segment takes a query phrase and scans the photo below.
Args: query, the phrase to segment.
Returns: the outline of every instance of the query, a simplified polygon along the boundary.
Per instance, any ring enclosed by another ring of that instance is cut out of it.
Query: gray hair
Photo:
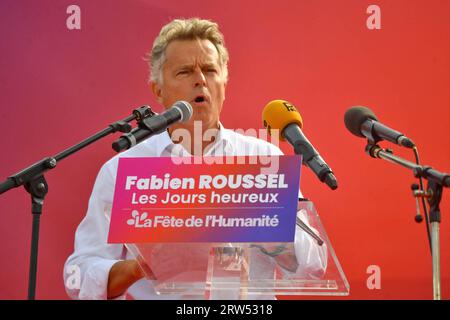
[[[165,59],[165,50],[170,42],[176,40],[194,40],[198,39],[203,40],[209,40],[216,48],[218,52],[220,65],[223,69],[225,79],[228,79],[228,70],[227,65],[229,58],[228,52],[225,46],[223,34],[219,30],[218,24],[209,20],[205,20],[197,18],[192,18],[190,19],[176,19],[165,25],[161,30],[159,35],[155,40],[151,51],[148,55],[148,59],[150,70],[150,80],[158,83],[162,83],[162,69]]]

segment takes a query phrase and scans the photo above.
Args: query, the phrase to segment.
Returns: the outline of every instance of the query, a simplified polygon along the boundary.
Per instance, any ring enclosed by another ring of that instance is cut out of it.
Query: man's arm
[[[105,214],[112,202],[114,181],[114,166],[103,165],[98,175],[89,201],[88,212],[76,230],[74,253],[66,260],[64,276],[67,294],[74,299],[90,299],[125,298],[126,289],[143,277],[137,261],[127,260],[123,244],[107,244],[109,225]],[[76,274],[70,270],[77,270]],[[74,282],[71,278],[79,280]]]

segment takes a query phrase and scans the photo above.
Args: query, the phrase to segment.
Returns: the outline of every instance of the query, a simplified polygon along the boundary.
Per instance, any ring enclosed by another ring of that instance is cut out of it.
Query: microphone
[[[321,182],[325,183],[334,191],[338,186],[336,178],[330,168],[302,132],[303,122],[302,117],[293,105],[286,101],[282,100],[273,100],[266,105],[263,111],[262,115],[264,127],[268,129],[270,135],[272,130],[277,130],[281,141],[287,140],[294,148],[295,154],[301,154],[303,159],[303,164],[309,167],[314,172]]]
[[[130,148],[149,137],[162,132],[168,128],[172,124],[178,122],[187,122],[191,117],[193,112],[192,107],[187,101],[177,101],[174,105],[160,114],[144,118],[139,122],[139,126],[128,133],[123,135],[117,140],[113,142],[112,147],[117,153]]]
[[[415,146],[414,142],[401,133],[386,126],[378,121],[378,120],[374,113],[367,107],[359,106],[350,108],[346,112],[344,118],[346,128],[353,134],[359,137],[366,137],[372,145],[383,139],[408,148],[414,148]]]

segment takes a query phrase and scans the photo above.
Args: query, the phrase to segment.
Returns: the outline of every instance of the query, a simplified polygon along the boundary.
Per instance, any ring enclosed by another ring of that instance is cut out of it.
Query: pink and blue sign
[[[301,165],[301,156],[273,156],[262,159],[253,157],[201,158],[172,158],[168,157],[124,158],[119,159],[114,198],[111,214],[108,243],[161,243],[200,242],[290,242],[294,241]]]

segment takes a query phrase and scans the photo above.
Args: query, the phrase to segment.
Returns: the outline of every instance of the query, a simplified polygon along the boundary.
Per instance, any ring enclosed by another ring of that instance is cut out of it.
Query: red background
[[[160,111],[147,85],[148,70],[143,58],[161,27],[173,18],[199,16],[217,21],[223,31],[230,54],[230,78],[222,119],[225,126],[231,128],[261,128],[261,110],[271,99],[285,99],[297,106],[305,121],[304,131],[335,172],[340,184],[339,190],[331,191],[307,170],[303,170],[302,187],[303,193],[314,201],[351,286],[350,299],[432,299],[431,257],[426,238],[425,225],[414,223],[415,204],[409,188],[414,179],[408,170],[364,155],[364,140],[350,135],[343,125],[343,113],[353,105],[369,106],[383,122],[407,134],[419,146],[422,162],[446,172],[450,172],[450,59],[450,2],[446,0],[371,1],[359,0],[331,1],[235,1],[81,1],[29,1],[1,0],[0,5],[0,122],[2,147],[0,175],[3,179],[42,158],[57,153],[105,127],[110,123],[128,116],[136,105],[150,104]],[[59,163],[56,169],[46,175],[50,190],[45,203],[41,226],[37,295],[38,299],[66,299],[62,278],[64,261],[73,249],[74,231],[84,215],[94,180],[101,164],[114,155],[110,145],[117,136],[111,136]],[[24,299],[27,295],[28,268],[31,227],[30,201],[27,193],[20,187],[0,196],[0,253],[2,269],[0,276],[0,299]],[[443,190],[441,240],[442,293],[444,298],[450,299],[450,190]],[[81,30],[68,30],[66,9],[72,3],[81,7]],[[381,9],[381,30],[367,30],[367,6],[377,4]],[[368,290],[366,268],[377,264],[381,269],[381,290]],[[394,147],[395,153],[412,161],[412,152]],[[293,153],[287,144],[281,147],[287,153]]]

